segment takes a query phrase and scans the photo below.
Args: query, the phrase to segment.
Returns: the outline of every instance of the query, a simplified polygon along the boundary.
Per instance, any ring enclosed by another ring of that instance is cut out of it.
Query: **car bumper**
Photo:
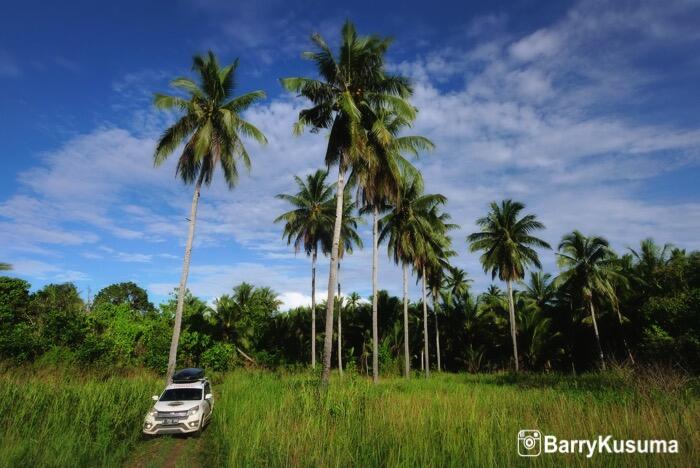
[[[181,420],[174,424],[166,424],[162,421],[156,420],[148,420],[144,422],[143,429],[143,433],[149,435],[174,434],[184,434],[196,432],[200,427],[200,419],[188,420]]]

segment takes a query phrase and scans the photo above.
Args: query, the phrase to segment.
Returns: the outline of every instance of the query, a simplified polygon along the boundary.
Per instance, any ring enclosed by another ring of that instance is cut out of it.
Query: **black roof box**
[[[205,378],[204,374],[204,370],[200,368],[187,368],[179,371],[174,374],[172,379],[173,383],[183,383],[194,382]]]

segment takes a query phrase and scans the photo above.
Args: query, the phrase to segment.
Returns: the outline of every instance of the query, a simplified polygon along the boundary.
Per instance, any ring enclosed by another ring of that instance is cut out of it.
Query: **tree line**
[[[635,248],[614,257],[618,273],[628,281],[614,283],[615,297],[598,294],[592,295],[601,347],[596,342],[588,301],[565,273],[560,280],[540,270],[530,271],[523,280],[514,282],[513,297],[520,365],[527,371],[581,372],[601,368],[600,349],[607,363],[625,361],[639,365],[662,364],[695,373],[700,372],[700,253],[658,245],[648,238]],[[107,286],[86,302],[73,284],[50,284],[32,293],[26,280],[0,276],[0,358],[17,362],[69,362],[102,368],[143,366],[165,373],[177,302],[177,293],[155,307],[144,290],[132,282]],[[411,351],[408,356],[411,367],[417,371],[429,360],[432,369],[453,372],[478,372],[514,369],[508,293],[494,284],[480,294],[475,294],[464,271],[454,268],[444,279],[438,301],[428,300],[430,355],[428,360],[423,357],[423,301],[408,302],[408,342],[404,334],[404,300],[380,290],[376,299],[378,311],[378,364],[382,375],[397,375],[405,373],[405,344]],[[178,363],[183,366],[200,366],[221,372],[239,366],[302,369],[309,365],[312,310],[307,306],[281,312],[279,299],[272,289],[242,283],[210,305],[186,291]],[[340,345],[332,350],[332,368],[372,376],[372,302],[352,293],[334,301],[337,314],[332,340]],[[325,329],[324,316],[319,316],[319,329]],[[339,335],[337,317],[342,317],[343,325]],[[316,335],[316,340],[322,344],[324,336]],[[324,303],[316,305],[319,311],[326,308]]]

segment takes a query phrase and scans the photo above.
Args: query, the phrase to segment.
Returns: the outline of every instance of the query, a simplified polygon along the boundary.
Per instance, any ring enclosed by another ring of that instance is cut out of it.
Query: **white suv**
[[[212,414],[214,403],[209,382],[204,378],[202,369],[186,369],[175,374],[173,378],[173,383],[169,384],[161,395],[152,397],[155,403],[146,416],[144,422],[143,431],[145,435],[200,433],[202,429],[209,421]]]

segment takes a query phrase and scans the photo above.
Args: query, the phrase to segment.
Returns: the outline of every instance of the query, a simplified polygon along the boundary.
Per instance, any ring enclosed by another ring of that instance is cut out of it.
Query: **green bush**
[[[656,297],[649,300],[643,309],[643,313],[649,324],[643,331],[640,347],[642,357],[649,361],[664,360],[679,364],[683,367],[696,372],[700,372],[700,289],[695,289],[690,291],[677,294],[671,297]]]
[[[132,282],[126,282],[109,285],[98,292],[93,301],[93,307],[97,307],[103,304],[109,304],[114,305],[127,304],[129,308],[143,314],[151,313],[155,311],[153,304],[149,302],[147,292],[136,284]]]
[[[217,343],[202,354],[201,363],[204,368],[216,371],[225,371],[233,369],[237,362],[237,356],[236,351],[233,345],[226,343]]]
[[[33,358],[42,351],[40,342],[36,339],[35,330],[28,318],[28,309],[30,301],[29,288],[29,283],[23,280],[9,277],[0,277],[0,356],[6,359],[10,359],[16,362],[23,362]]]
[[[204,353],[212,346],[213,342],[212,338],[210,336],[200,332],[185,330],[180,337],[178,352],[178,360],[181,364],[180,367],[195,366],[199,364]]]
[[[146,325],[140,346],[142,346],[143,364],[148,367],[158,372],[163,373],[167,370],[168,356],[172,332],[172,328],[167,319],[163,318],[156,318],[158,319],[149,320]]]

